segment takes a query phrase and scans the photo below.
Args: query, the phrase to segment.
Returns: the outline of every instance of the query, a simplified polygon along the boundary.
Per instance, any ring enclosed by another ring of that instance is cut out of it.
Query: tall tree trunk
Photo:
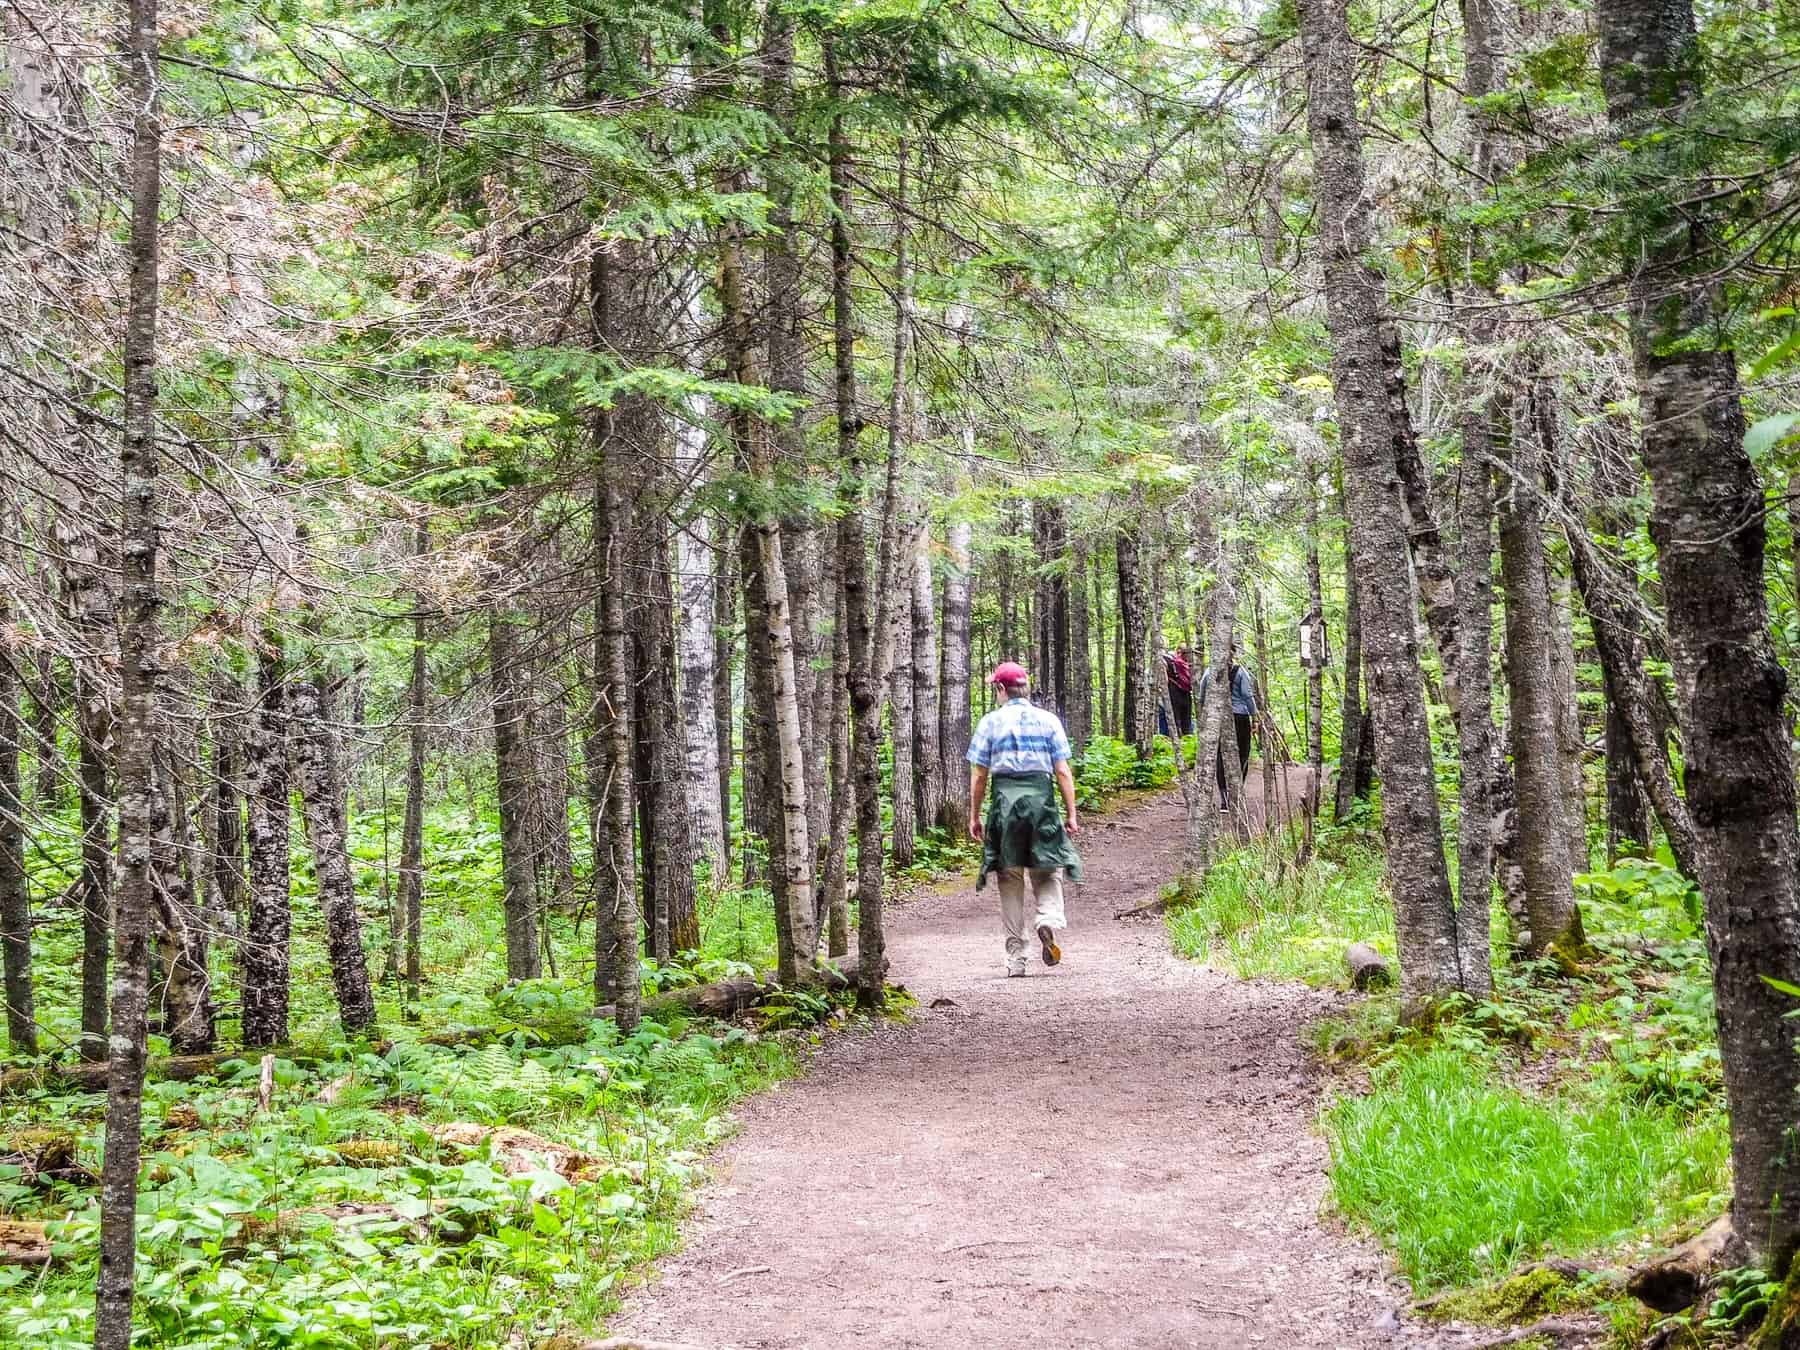
[[[940,733],[939,658],[935,609],[935,587],[930,553],[929,527],[923,525],[916,535],[910,615],[912,638],[914,784],[917,821],[927,828],[937,823],[943,814],[946,795],[945,777],[947,766],[941,754]]]
[[[428,727],[429,676],[427,651],[429,606],[424,590],[414,594],[413,634],[408,691],[408,751],[406,800],[403,823],[398,900],[403,950],[401,967],[407,1005],[410,1009],[419,1000],[421,979],[422,900],[424,879],[423,830]],[[415,557],[424,558],[430,550],[430,521],[421,515],[415,526]]]
[[[58,737],[59,712],[63,691],[54,654],[46,651],[38,653],[36,663],[37,676],[31,688],[32,706],[31,741],[35,770],[33,800],[40,812],[59,810],[63,801],[66,772]]]
[[[1104,567],[1100,552],[1093,553],[1091,573],[1091,618],[1098,659],[1094,663],[1099,714],[1094,720],[1097,733],[1111,737],[1117,736],[1112,686],[1108,679],[1110,645],[1105,602]]]
[[[108,959],[112,935],[113,882],[111,824],[112,801],[109,768],[113,758],[115,718],[104,678],[89,660],[78,664],[76,680],[79,800],[82,867],[80,886],[83,914],[81,1057],[92,1062],[106,1058],[109,1005]],[[105,600],[106,618],[102,620],[84,606],[76,610],[83,621],[83,636],[96,642],[111,623],[111,602]],[[92,582],[88,594],[103,592],[98,582]]]
[[[970,808],[966,756],[972,735],[971,696],[971,618],[973,526],[966,520],[952,520],[948,527],[947,558],[942,610],[941,686],[939,740],[945,792],[943,809],[938,822],[952,838],[964,838]]]
[[[820,923],[828,932],[827,953],[834,959],[848,954],[849,932],[847,853],[852,816],[851,715],[848,680],[850,658],[848,617],[844,595],[843,561],[839,555],[831,569],[834,590],[836,594],[831,686],[834,692],[829,716],[830,740],[831,797],[824,886],[818,902]],[[841,549],[841,530],[832,552],[837,555]]]
[[[870,593],[866,515],[868,465],[861,447],[862,416],[856,388],[853,270],[850,229],[853,211],[849,165],[850,152],[841,111],[830,124],[828,160],[833,210],[831,224],[834,378],[837,445],[841,468],[837,549],[843,582],[843,605],[848,656],[846,674],[851,726],[850,775],[858,849],[858,1002],[865,1007],[880,1008],[885,998],[885,945],[883,895],[883,852],[879,790],[880,684],[877,625],[889,602]],[[842,107],[842,89],[834,44],[829,39],[822,44],[826,75],[834,106]]]
[[[722,795],[719,788],[721,753],[715,700],[717,596],[713,520],[705,510],[692,510],[675,537],[677,583],[680,709],[686,795],[694,841],[714,887],[725,880],[725,831]],[[706,455],[705,403],[699,400],[683,410],[675,428],[675,475],[680,482],[693,484],[691,495],[704,480],[701,468]],[[696,293],[688,301],[688,324],[691,338],[703,325]]]
[[[772,890],[778,911],[778,967],[784,983],[808,979],[817,947],[813,921],[813,860],[801,675],[782,530],[771,509],[764,505],[750,526],[760,572],[759,607],[752,619],[766,645],[771,699],[771,743],[780,852],[771,859]],[[772,161],[768,186],[771,226],[763,241],[768,291],[766,321],[770,388],[797,395],[804,394],[804,357],[799,338],[799,257],[792,205],[794,189],[784,166]],[[764,107],[772,123],[786,131],[793,130],[794,19],[777,4],[766,12],[762,54]],[[752,439],[751,471],[761,482],[774,481],[777,452],[796,466],[804,459],[799,426],[791,421],[767,427]]]
[[[1132,742],[1143,761],[1149,761],[1149,731],[1154,724],[1145,657],[1149,622],[1136,526],[1128,524],[1117,533],[1115,542],[1118,582],[1119,629],[1122,637],[1118,661],[1118,684],[1122,691],[1120,738]]]
[[[1485,409],[1471,407],[1462,416],[1462,464],[1458,489],[1458,630],[1462,646],[1458,659],[1463,711],[1459,741],[1459,785],[1457,935],[1462,985],[1472,998],[1483,999],[1492,995],[1491,914],[1494,864],[1495,750],[1492,704],[1493,505],[1491,424]]]
[[[915,743],[913,626],[910,605],[904,602],[911,593],[911,583],[919,524],[909,520],[901,530],[896,555],[904,567],[897,565],[895,598],[890,617],[892,659],[889,686],[891,766],[891,852],[895,867],[906,868],[914,863],[917,826],[914,753]]]
[[[1556,641],[1542,534],[1538,464],[1525,428],[1514,428],[1499,503],[1499,546],[1505,592],[1507,666],[1519,837],[1519,860],[1523,873],[1528,931],[1519,936],[1521,947],[1533,956],[1552,954],[1572,961],[1583,941],[1573,889],[1564,814],[1564,785],[1558,740],[1558,705],[1553,648]]]
[[[537,928],[538,920],[530,821],[530,776],[529,749],[524,740],[525,709],[514,619],[501,609],[489,615],[489,662],[492,691],[495,776],[500,832],[506,967],[509,980],[534,979],[543,975]]]
[[[628,471],[630,452],[619,433],[617,413],[608,407],[597,414],[593,495],[594,576],[593,702],[586,758],[596,912],[595,992],[598,1003],[611,1004],[619,1030],[629,1033],[639,1024],[641,999],[638,889],[633,830],[634,774],[630,646],[625,575],[628,551],[629,509],[620,486]],[[590,259],[589,300],[594,343],[604,351],[622,347],[613,262],[607,250],[597,248]],[[596,28],[586,29],[591,50],[599,41]]]
[[[1307,671],[1307,705],[1306,750],[1310,773],[1307,808],[1315,816],[1321,807],[1323,784],[1323,712],[1326,653],[1323,649],[1314,653]],[[1316,466],[1305,462],[1302,467],[1307,476],[1307,547],[1306,562],[1309,610],[1324,633],[1324,601],[1320,550],[1320,520]]]
[[[1584,762],[1585,742],[1581,726],[1576,674],[1577,656],[1574,643],[1573,620],[1568,581],[1552,570],[1549,580],[1552,601],[1554,686],[1556,695],[1558,771],[1562,792],[1562,828],[1571,866],[1574,872],[1586,872],[1589,866]]]
[[[723,885],[730,876],[732,839],[731,816],[731,782],[735,755],[733,733],[733,672],[738,626],[737,583],[732,550],[720,547],[714,596],[713,696],[714,732],[717,747],[717,794],[722,846],[722,870],[716,879]]]
[[[650,549],[644,579],[646,593],[638,606],[647,664],[638,686],[644,690],[649,715],[651,780],[648,786],[658,823],[653,840],[657,959],[666,964],[678,953],[699,951],[700,941],[695,875],[698,853],[690,801],[688,766],[676,686],[677,654],[673,590],[667,546],[657,541]]]
[[[1565,530],[1576,580],[1589,615],[1606,682],[1609,714],[1609,777],[1615,719],[1627,729],[1626,754],[1667,838],[1679,869],[1696,882],[1702,876],[1701,843],[1691,814],[1676,785],[1665,736],[1644,664],[1647,654],[1629,601],[1633,585],[1602,553],[1583,529]]]
[[[1698,829],[1721,1051],[1730,1104],[1734,1173],[1733,1226],[1756,1262],[1782,1277],[1800,1243],[1800,1152],[1792,1145],[1800,1070],[1791,1000],[1766,981],[1800,982],[1800,844],[1782,708],[1786,677],[1770,649],[1764,581],[1765,524],[1763,487],[1745,450],[1743,409],[1717,281],[1709,200],[1696,183],[1692,194],[1669,181],[1686,170],[1687,137],[1656,135],[1702,94],[1701,57],[1690,0],[1596,0],[1601,73],[1612,129],[1630,145],[1630,166],[1647,180],[1629,254],[1631,327],[1644,420],[1643,458],[1654,490],[1650,525],[1666,593],[1670,654],[1682,715],[1689,801]]]
[[[313,856],[320,908],[325,920],[328,953],[342,1028],[352,1036],[374,1029],[375,1010],[362,941],[349,852],[344,786],[338,765],[327,672],[316,667],[311,678],[295,682],[289,688],[289,740],[295,780],[301,796],[306,830]]]
[[[1340,824],[1349,818],[1359,796],[1359,759],[1364,735],[1365,717],[1362,688],[1361,608],[1353,553],[1346,528],[1345,553],[1345,620],[1342,691],[1340,709],[1340,753],[1334,817]]]
[[[1227,731],[1232,727],[1230,654],[1237,615],[1236,566],[1228,546],[1218,537],[1211,521],[1202,514],[1195,531],[1204,558],[1210,552],[1214,558],[1214,584],[1206,606],[1210,615],[1212,663],[1206,679],[1208,693],[1196,710],[1196,762],[1197,790],[1188,795],[1182,866],[1182,873],[1191,889],[1201,882],[1212,859],[1220,818],[1213,775],[1222,756],[1229,786],[1238,777],[1239,765],[1235,740]]]
[[[96,1291],[95,1350],[128,1350],[131,1337],[137,1230],[137,1181],[141,1152],[141,1109],[147,1038],[148,938],[153,896],[153,750],[158,718],[158,535],[157,364],[161,119],[158,91],[158,18],[156,0],[128,0],[123,71],[132,115],[128,302],[124,340],[123,436],[119,463],[122,492],[119,645],[122,692],[118,752],[120,867],[101,1205],[100,1263]]]
[[[1091,647],[1091,626],[1088,581],[1088,547],[1082,539],[1071,540],[1064,588],[1067,598],[1068,626],[1068,689],[1065,695],[1065,723],[1075,754],[1080,756],[1093,732],[1093,669]]]
[[[19,711],[18,646],[8,643],[0,653],[0,958],[10,1051],[16,1056],[35,1056],[38,1052],[33,992],[30,906],[24,861],[24,807],[21,780],[20,751],[25,725]],[[9,604],[0,594],[0,632],[10,624]]]
[[[638,977],[639,923],[632,809],[634,798],[630,675],[621,524],[625,510],[617,484],[617,467],[603,461],[597,468],[595,492],[596,592],[593,723],[587,757],[592,815],[596,920],[596,999],[612,1006],[620,1030],[630,1032],[638,1024],[640,982]],[[607,433],[601,443],[607,447],[613,438]]]
[[[152,865],[156,950],[164,976],[160,1011],[162,1026],[176,1055],[208,1054],[216,1047],[209,971],[207,927],[181,864],[181,851],[174,808],[181,792],[166,750],[158,750],[153,771],[157,780],[152,802]]]
[[[1328,327],[1333,343],[1332,371],[1344,441],[1344,473],[1376,727],[1376,754],[1383,785],[1383,826],[1400,958],[1403,1015],[1410,1020],[1426,1015],[1443,997],[1459,989],[1456,920],[1443,848],[1435,775],[1408,576],[1409,534],[1397,445],[1406,435],[1396,424],[1384,340],[1388,309],[1380,277],[1366,257],[1370,228],[1354,80],[1358,53],[1347,28],[1346,0],[1300,0],[1301,28],[1309,92],[1308,118],[1318,188]]]
[[[207,796],[207,831],[210,836],[213,909],[228,922],[234,934],[242,931],[246,893],[242,783],[244,729],[241,706],[242,688],[236,675],[225,671],[213,679],[211,788]]]
[[[258,659],[258,694],[247,740],[249,886],[250,896],[242,965],[242,1035],[245,1047],[256,1048],[284,1044],[289,1037],[290,943],[291,924],[290,877],[291,792],[288,761],[286,701],[287,672],[279,633],[265,633]]]
[[[1479,399],[1478,387],[1492,362],[1488,353],[1498,336],[1498,317],[1488,295],[1469,288],[1470,316],[1465,323],[1472,351],[1461,416],[1462,460],[1457,485],[1457,627],[1461,641],[1456,660],[1463,709],[1459,719],[1458,944],[1464,990],[1477,999],[1492,996],[1491,928],[1496,774],[1492,679],[1493,533],[1493,411]],[[1471,101],[1486,98],[1499,88],[1495,0],[1463,0],[1466,93]],[[1497,153],[1497,131],[1490,111],[1478,104],[1468,114],[1472,169],[1479,185],[1488,182]]]

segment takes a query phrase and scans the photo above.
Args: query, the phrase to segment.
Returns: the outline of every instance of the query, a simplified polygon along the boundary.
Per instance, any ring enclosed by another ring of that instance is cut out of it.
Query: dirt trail
[[[1403,1293],[1384,1280],[1381,1257],[1321,1227],[1324,1144],[1310,1129],[1318,1093],[1298,1041],[1301,1027],[1336,998],[1294,986],[1243,983],[1172,956],[1161,919],[1115,921],[1114,913],[1153,897],[1178,860],[1183,807],[1172,795],[1091,822],[1079,839],[1088,881],[1069,890],[1064,964],[1050,971],[1033,959],[1028,979],[1005,979],[996,893],[966,884],[891,910],[892,972],[921,1002],[914,1024],[833,1037],[808,1075],[746,1105],[739,1137],[723,1153],[680,1253],[625,1311],[617,1330],[720,1350],[814,1347],[1316,1347],[1418,1343],[1392,1319]]]

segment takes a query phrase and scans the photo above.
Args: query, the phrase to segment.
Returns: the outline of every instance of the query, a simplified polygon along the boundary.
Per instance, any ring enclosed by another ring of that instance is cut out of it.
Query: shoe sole
[[[1046,926],[1037,930],[1042,947],[1042,958],[1045,965],[1053,967],[1060,963],[1061,957],[1061,950],[1054,938],[1053,931]]]

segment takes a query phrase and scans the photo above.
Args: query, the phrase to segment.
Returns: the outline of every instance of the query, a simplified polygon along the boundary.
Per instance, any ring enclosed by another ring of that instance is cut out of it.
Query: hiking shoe
[[[1061,950],[1055,940],[1053,929],[1046,925],[1040,925],[1037,929],[1044,964],[1049,967],[1055,967],[1061,961]]]

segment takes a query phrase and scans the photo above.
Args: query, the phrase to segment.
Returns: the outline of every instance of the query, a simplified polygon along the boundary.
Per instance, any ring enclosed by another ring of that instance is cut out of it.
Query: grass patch
[[[1394,1249],[1402,1269],[1420,1293],[1479,1284],[1451,1316],[1494,1323],[1561,1308],[1589,1293],[1505,1280],[1516,1264],[1546,1254],[1577,1255],[1709,1219],[1722,1209],[1728,1190],[1728,1134],[1699,904],[1691,886],[1662,861],[1627,858],[1616,867],[1576,878],[1593,953],[1574,973],[1512,958],[1499,905],[1495,909],[1496,992],[1491,998],[1450,1008],[1425,1032],[1401,1027],[1393,993],[1362,998],[1304,1033],[1324,1060],[1367,1067],[1320,1115],[1331,1149],[1330,1195],[1338,1212]],[[1201,889],[1173,907],[1167,919],[1176,950],[1245,977],[1282,978],[1341,988],[1348,980],[1341,958],[1348,942],[1365,941],[1394,958],[1392,921],[1379,845],[1363,828],[1321,830],[1318,857],[1303,875],[1259,846],[1237,849],[1212,866]]]
[[[1728,1136],[1721,1114],[1692,1115],[1677,1108],[1606,1091],[1586,1102],[1541,1098],[1498,1080],[1492,1060],[1463,1048],[1442,1046],[1398,1057],[1373,1069],[1373,1090],[1364,1097],[1341,1097],[1321,1117],[1331,1147],[1330,1194],[1338,1210],[1395,1249],[1402,1270],[1421,1292],[1492,1276],[1545,1251],[1573,1253],[1604,1247],[1646,1229],[1665,1228],[1705,1210],[1727,1188]]]
[[[1220,966],[1241,977],[1302,980],[1319,986],[1344,984],[1343,952],[1350,941],[1366,941],[1392,959],[1394,951],[1392,908],[1383,888],[1384,863],[1378,846],[1358,835],[1328,832],[1319,855],[1304,873],[1282,867],[1260,846],[1244,846],[1224,856],[1209,869],[1200,892],[1168,911],[1167,921],[1173,944],[1181,955]]]

